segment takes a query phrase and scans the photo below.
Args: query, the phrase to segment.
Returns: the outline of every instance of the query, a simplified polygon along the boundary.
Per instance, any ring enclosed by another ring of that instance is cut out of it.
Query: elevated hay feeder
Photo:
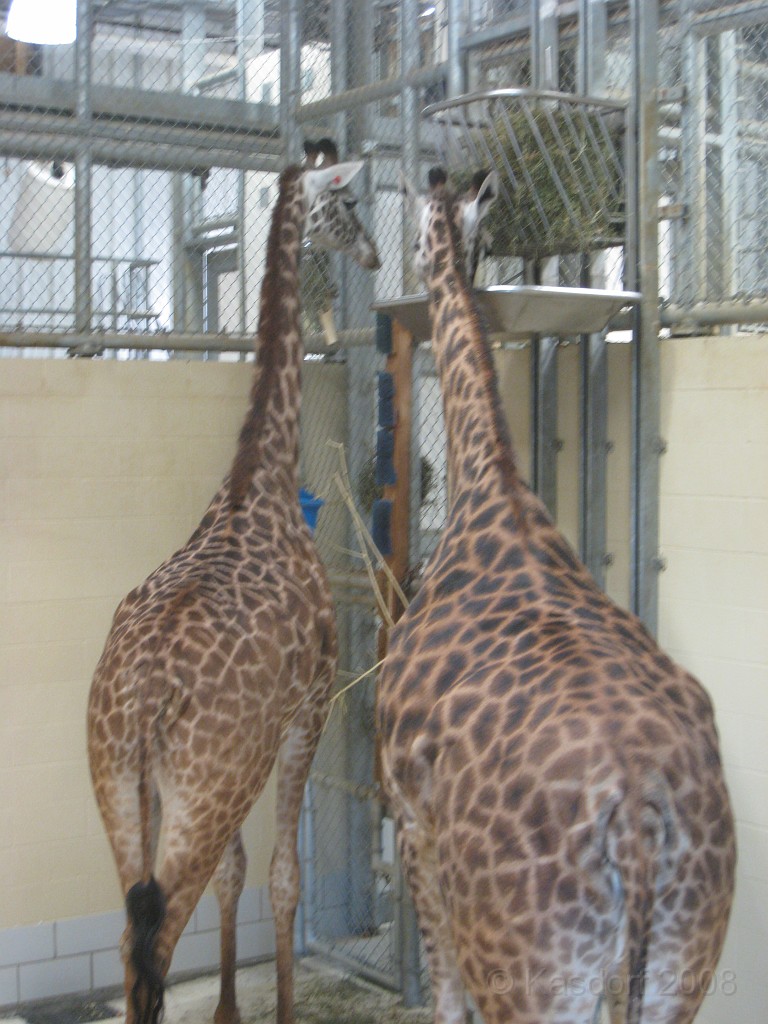
[[[515,89],[469,95],[430,106],[424,112],[434,126],[438,151],[457,191],[468,187],[476,171],[496,169],[500,178],[500,191],[490,227],[493,238],[492,255],[538,259],[558,254],[593,251],[623,244],[625,229],[625,193],[624,150],[626,111],[622,103],[551,92]]]

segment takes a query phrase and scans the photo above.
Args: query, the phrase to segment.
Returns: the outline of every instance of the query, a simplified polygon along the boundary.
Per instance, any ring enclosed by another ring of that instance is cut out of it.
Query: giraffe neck
[[[451,213],[448,209],[446,230],[432,223],[444,244],[438,247],[427,282],[433,327],[433,347],[443,397],[452,506],[467,492],[509,493],[522,485],[516,471],[514,453],[499,395],[496,374],[489,342],[480,321],[476,303],[467,285]]]
[[[269,232],[260,300],[257,354],[250,404],[242,429],[230,479],[230,508],[235,509],[244,505],[256,473],[268,475],[270,489],[280,488],[295,498],[297,490],[302,348],[298,270],[305,217],[305,205],[299,167],[289,167],[280,176],[279,194]]]

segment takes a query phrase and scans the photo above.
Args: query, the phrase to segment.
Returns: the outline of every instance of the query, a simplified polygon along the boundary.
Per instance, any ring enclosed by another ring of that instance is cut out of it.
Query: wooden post
[[[385,368],[393,376],[395,417],[393,461],[397,482],[384,488],[384,497],[392,502],[391,535],[392,553],[384,559],[398,583],[403,584],[409,571],[411,474],[410,469],[412,408],[413,337],[396,319],[392,321],[392,346]],[[387,606],[393,622],[397,622],[403,610],[400,600],[382,571],[379,575],[379,585],[387,600]],[[378,635],[378,660],[386,655],[389,631],[386,623],[381,623]],[[380,779],[379,741],[377,738],[376,765],[376,778]]]
[[[392,553],[387,559],[387,564],[399,583],[403,584],[409,568],[411,473],[412,386],[413,358],[413,336],[395,320],[392,326],[392,350],[387,359],[386,370],[393,375],[395,415],[393,462],[396,476],[395,484],[385,487],[383,496],[393,502],[391,523]],[[399,610],[392,618],[398,618],[402,610],[396,597],[394,601]]]

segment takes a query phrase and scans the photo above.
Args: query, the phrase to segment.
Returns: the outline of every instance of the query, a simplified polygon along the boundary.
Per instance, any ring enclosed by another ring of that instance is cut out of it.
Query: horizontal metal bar
[[[343,777],[312,771],[310,775],[310,780],[319,785],[354,796],[362,800],[369,800],[379,803],[381,799],[379,791],[373,787],[354,783]]]
[[[274,134],[277,130],[277,108],[267,104],[180,93],[126,88],[95,84],[92,88],[92,114],[95,121],[114,119],[130,120],[133,124],[181,124],[190,129],[228,129],[235,132]],[[76,82],[43,77],[23,76],[0,73],[0,108],[55,113],[74,116],[76,109]]]
[[[76,332],[31,330],[27,331],[0,331],[0,347],[70,349],[79,347],[105,349],[188,351],[232,352],[249,353],[254,351],[254,335],[228,335],[199,333],[186,334],[178,332],[144,334],[95,331],[89,334]],[[338,333],[339,346],[328,346],[323,335],[315,333],[305,336],[304,349],[306,354],[330,355],[344,348],[373,344],[375,332],[373,328],[343,330]],[[74,312],[68,311],[67,315],[72,316]]]
[[[400,992],[400,986],[396,978],[361,961],[349,955],[339,951],[332,943],[320,940],[314,937],[310,936],[307,941],[308,950],[322,955],[349,969],[355,974],[363,977],[376,983],[389,990]]]
[[[88,334],[78,333],[31,331],[21,332],[0,331],[0,347],[70,349],[110,349],[189,351],[223,351],[252,352],[254,347],[252,339],[229,337],[213,334],[186,334],[176,333],[143,335],[134,333],[96,332]]]
[[[54,261],[58,260],[73,261],[76,257],[71,253],[61,253],[55,254],[23,250],[0,250],[0,258],[27,259],[33,259],[43,261]],[[123,264],[132,267],[146,268],[159,265],[161,261],[156,259],[124,257],[92,256],[91,259],[93,263]]]
[[[662,305],[659,314],[661,327],[668,327],[686,325],[731,325],[743,323],[768,323],[768,299],[742,302],[726,301],[721,303],[713,302],[701,302],[688,307],[677,305]]]
[[[115,167],[152,170],[193,172],[205,168],[225,167],[245,170],[278,172],[284,164],[279,152],[279,144],[263,139],[259,141],[259,151],[248,152],[248,146],[244,144],[241,151],[208,147],[204,139],[199,140],[199,148],[190,147],[181,139],[138,143],[130,138],[119,140],[93,137],[91,149],[94,164]],[[76,126],[64,127],[63,131],[34,132],[28,129],[7,129],[0,118],[0,156],[23,159],[75,161],[80,138]]]
[[[766,9],[765,0],[747,0],[747,2],[724,3],[716,10],[697,11],[693,12],[693,25],[694,31],[703,34],[712,34],[762,23],[766,22]]]
[[[446,77],[447,71],[446,65],[442,63],[429,68],[423,68],[402,77],[388,79],[346,91],[324,99],[298,106],[295,112],[295,117],[298,123],[304,123],[342,112],[345,112],[375,101],[397,95],[407,88],[417,88],[433,84]]]
[[[466,50],[476,49],[500,43],[529,33],[531,26],[531,13],[510,18],[493,25],[472,32],[461,38],[460,43],[460,48]]]
[[[204,235],[210,232],[229,230],[233,230],[237,235],[239,226],[237,219],[234,217],[221,217],[223,218],[212,219],[201,222],[192,226],[192,235]]]
[[[423,111],[424,116],[428,116],[479,101],[494,99],[542,100],[559,102],[565,105],[578,106],[592,106],[609,110],[626,110],[628,101],[596,97],[546,90],[539,90],[524,88],[509,88],[484,91],[446,100],[427,106]]]
[[[216,88],[220,85],[228,84],[238,81],[241,75],[241,70],[236,67],[224,71],[201,78],[195,84],[194,88],[203,93],[208,89]]]

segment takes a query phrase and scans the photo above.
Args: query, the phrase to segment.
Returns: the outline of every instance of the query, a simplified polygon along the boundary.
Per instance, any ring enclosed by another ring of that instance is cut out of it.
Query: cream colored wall
[[[4,360],[0,363],[0,798],[0,928],[97,913],[120,906],[115,872],[91,793],[85,753],[85,708],[89,683],[118,600],[189,536],[229,465],[250,386],[252,369],[243,363]],[[250,885],[264,883],[270,853],[272,789],[249,820]]]
[[[660,641],[671,654],[699,677],[714,699],[726,774],[737,821],[739,852],[736,900],[724,954],[708,1000],[696,1024],[752,1024],[765,1019],[768,994],[765,960],[768,943],[768,336],[745,336],[668,340],[662,346],[662,435],[669,445],[661,464],[660,548],[668,564],[660,579],[659,605]]]
[[[3,360],[0,371],[0,928],[97,913],[120,906],[114,871],[91,796],[84,751],[84,713],[89,681],[118,599],[189,535],[230,462],[250,383],[250,367],[233,364]],[[669,447],[661,462],[661,548],[668,565],[660,580],[660,639],[667,650],[699,676],[715,700],[727,774],[738,821],[740,853],[737,901],[715,993],[702,1012],[698,1024],[752,1024],[763,1017],[768,998],[763,960],[768,940],[768,336],[668,340],[662,344],[662,433]],[[608,544],[618,560],[608,573],[609,590],[620,599],[628,592],[629,426],[628,346],[609,347],[609,436],[616,446],[608,460]],[[250,885],[264,882],[271,838],[271,792],[249,821]],[[574,458],[575,349],[563,349],[560,358],[560,392],[564,461]],[[343,368],[334,368],[334,399],[322,388],[315,391],[324,418],[337,402],[340,433],[344,418]],[[503,392],[527,379],[528,354],[517,351],[499,371]],[[522,386],[512,429],[522,450],[527,450],[527,396]],[[308,461],[309,485],[322,490],[314,456]],[[311,396],[314,367],[306,367],[305,397]]]
[[[608,436],[611,447],[608,457],[607,473],[606,546],[612,561],[606,572],[606,589],[613,598],[626,606],[629,600],[630,488],[630,346],[622,344],[608,345]],[[561,445],[557,458],[557,520],[560,528],[573,546],[578,549],[579,537],[580,402],[580,350],[577,344],[559,346],[557,353],[557,394],[558,412],[557,435]],[[529,480],[531,440],[530,346],[496,350],[495,357],[499,388],[517,455],[519,470],[524,479]]]

